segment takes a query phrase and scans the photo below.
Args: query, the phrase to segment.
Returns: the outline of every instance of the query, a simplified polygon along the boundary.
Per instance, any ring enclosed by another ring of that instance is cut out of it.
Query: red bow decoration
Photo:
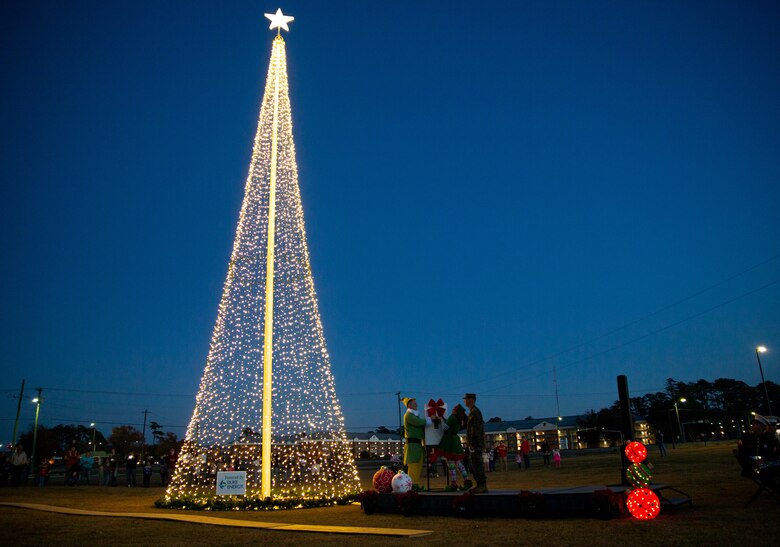
[[[443,418],[445,414],[446,410],[446,405],[441,398],[435,401],[431,398],[426,406],[427,415],[431,418]]]

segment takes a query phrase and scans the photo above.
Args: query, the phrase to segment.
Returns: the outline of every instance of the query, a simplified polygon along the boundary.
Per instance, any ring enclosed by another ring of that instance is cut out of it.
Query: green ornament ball
[[[652,473],[647,465],[640,463],[632,463],[627,469],[625,474],[628,481],[635,488],[645,488],[652,481]]]

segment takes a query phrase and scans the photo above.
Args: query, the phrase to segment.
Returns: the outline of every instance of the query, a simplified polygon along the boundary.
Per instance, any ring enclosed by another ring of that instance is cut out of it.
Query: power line
[[[116,395],[125,396],[137,396],[160,397],[173,397],[194,398],[194,394],[159,393],[145,392],[124,392],[114,391],[92,390],[44,387],[43,389],[50,391],[75,393],[90,394]]]
[[[55,417],[50,420],[65,423],[79,424],[82,423],[87,424],[91,423],[107,425],[125,425],[134,427],[144,425],[141,423],[115,422],[107,421],[83,420],[78,420],[66,418]],[[170,428],[185,428],[188,426],[181,425],[159,424],[163,427]]]
[[[594,343],[637,324],[695,298],[699,296],[780,258],[780,253],[776,254],[733,275],[672,303],[642,316],[637,319],[624,324],[584,342],[569,347],[556,353],[546,356],[523,365],[525,367],[533,366],[566,354],[575,350]],[[780,280],[776,280],[762,287],[739,296],[724,303],[716,306],[700,314],[692,316],[686,320],[694,318],[729,303],[775,284]],[[515,372],[515,369],[477,380],[471,383],[471,387]]]
[[[776,284],[780,283],[780,277],[758,288],[748,291],[730,299],[665,326],[657,329],[601,351],[578,360],[559,366],[558,369],[568,368],[624,347],[680,325],[684,323],[716,310],[742,298],[749,296]],[[492,390],[502,389],[546,374],[546,371],[534,375],[528,376],[520,380],[506,384]]]
[[[480,394],[480,398],[491,399],[503,399],[534,398],[554,398],[555,394],[547,394],[536,392],[516,392],[510,395],[490,394],[491,393]],[[450,397],[459,399],[463,396],[463,392],[455,393],[441,393],[434,390],[405,390],[401,393],[412,395],[428,394],[432,392],[436,393],[436,397]],[[577,392],[561,393],[561,397],[582,397],[595,396],[614,395],[615,391],[605,391],[601,392]],[[637,392],[655,392],[663,389],[656,386],[651,388],[633,388]]]
[[[629,327],[633,326],[729,282],[780,258],[780,252],[754,265],[692,294],[586,341],[569,347],[554,354],[526,363],[525,367],[532,366],[562,355],[603,339]],[[593,355],[565,365],[561,368],[571,366],[643,339],[705,314],[709,312],[778,283],[780,278],[763,286],[745,293],[686,318]],[[47,391],[72,393],[148,397],[169,397],[194,398],[196,394],[188,393],[163,393],[75,389],[67,388],[43,387]],[[396,392],[360,392],[339,394],[340,398],[383,395],[391,395]],[[512,369],[471,383],[472,386],[486,382],[516,372]],[[8,388],[0,390],[0,392],[14,394],[17,390]],[[521,394],[526,396],[535,394]],[[538,375],[529,378],[538,377]]]

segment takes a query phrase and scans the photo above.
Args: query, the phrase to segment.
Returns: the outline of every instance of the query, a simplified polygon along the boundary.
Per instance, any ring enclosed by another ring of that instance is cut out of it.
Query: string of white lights
[[[306,238],[293,137],[284,40],[278,35],[274,40],[264,96],[235,240],[204,373],[176,472],[165,497],[205,498],[213,495],[217,470],[247,470],[247,496],[261,494],[261,466],[270,465],[273,499],[336,499],[358,492],[359,483],[338,400],[318,308]],[[264,317],[270,173],[275,86],[278,85],[276,191],[276,223],[274,253],[272,441],[271,462],[261,461]]]

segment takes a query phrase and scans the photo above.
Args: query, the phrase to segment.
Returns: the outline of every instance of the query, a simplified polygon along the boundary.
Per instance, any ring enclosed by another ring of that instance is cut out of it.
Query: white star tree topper
[[[288,23],[293,21],[295,17],[284,15],[280,7],[275,14],[265,13],[265,17],[271,21],[269,28],[271,30],[278,28],[280,33],[282,28],[283,29],[289,32]]]

